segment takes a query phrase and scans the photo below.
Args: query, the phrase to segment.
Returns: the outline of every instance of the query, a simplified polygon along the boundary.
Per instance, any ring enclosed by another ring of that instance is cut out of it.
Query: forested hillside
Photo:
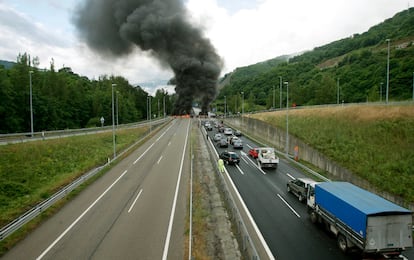
[[[56,71],[52,62],[49,70],[42,70],[30,65],[34,63],[28,54],[20,54],[17,59],[17,63],[8,69],[0,64],[0,133],[30,132],[30,77],[32,84],[34,131],[53,130],[72,128],[79,128],[101,126],[100,118],[104,117],[106,125],[112,125],[112,84],[116,84],[114,94],[118,101],[118,124],[136,122],[147,118],[147,98],[149,94],[139,87],[135,87],[129,84],[127,80],[121,77],[103,76],[97,80],[93,80],[77,75],[69,68],[63,68]],[[167,114],[171,111],[173,97],[167,95],[166,91],[160,90],[152,99],[152,114],[156,116],[162,115],[163,112],[158,110],[158,103],[163,105],[163,98],[166,97],[166,104]]]
[[[227,102],[228,112],[241,112],[242,100],[244,96],[244,111],[250,111],[273,108],[279,108],[280,82],[289,81],[289,105],[295,104],[300,105],[335,104],[338,100],[338,86],[339,88],[339,102],[351,103],[356,102],[367,102],[385,101],[385,93],[387,78],[388,39],[390,39],[389,101],[398,101],[412,99],[413,87],[414,59],[414,7],[397,14],[393,17],[371,28],[363,34],[356,34],[348,38],[333,42],[289,59],[288,61],[278,62],[264,62],[246,67],[236,69],[233,73],[230,73],[221,81],[227,83],[222,87],[214,105],[221,113],[224,109],[223,103]],[[286,107],[286,86],[282,83],[282,107]]]

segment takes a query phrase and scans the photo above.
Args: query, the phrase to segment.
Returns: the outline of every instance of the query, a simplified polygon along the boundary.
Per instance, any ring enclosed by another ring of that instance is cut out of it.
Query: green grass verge
[[[414,203],[414,105],[398,106],[359,106],[332,108],[295,110],[289,111],[289,133],[296,136],[354,173],[367,180],[372,184],[380,189],[402,197],[408,202]],[[251,116],[265,121],[280,128],[284,129],[286,124],[286,113],[281,111],[276,113],[267,113]]]
[[[112,132],[107,132],[94,135],[77,136],[59,139],[32,142],[2,146],[0,146],[0,226],[4,226],[12,220],[41,201],[47,198],[59,189],[89,170],[105,163],[108,157],[112,157],[113,149]],[[121,130],[117,130],[117,151],[120,151],[131,145],[146,134],[148,129],[145,127],[133,129]]]

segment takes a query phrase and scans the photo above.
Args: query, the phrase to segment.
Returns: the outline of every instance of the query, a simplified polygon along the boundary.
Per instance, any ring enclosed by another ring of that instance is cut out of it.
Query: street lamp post
[[[116,91],[116,126],[118,129],[119,125],[119,110],[118,101],[119,91]]]
[[[280,102],[280,109],[282,109],[282,78],[283,77],[279,76],[280,82],[280,87],[279,85],[280,91],[280,98],[279,96]]]
[[[33,118],[33,111],[32,94],[32,75],[33,71],[29,71],[30,88],[30,112],[31,128],[31,137],[35,136],[34,135]]]
[[[112,84],[112,124],[113,142],[113,159],[117,158],[116,157],[116,148],[115,131],[115,120],[114,97],[114,87],[118,84]]]
[[[273,109],[275,109],[275,85],[273,85]]]
[[[164,93],[163,100],[163,117],[165,118],[166,117],[165,102],[165,95]]]
[[[413,73],[413,93],[412,98],[414,102],[414,71]]]
[[[386,104],[388,104],[389,92],[389,75],[390,59],[390,39],[386,39],[386,40],[388,43],[388,47],[387,64],[387,74],[386,91]]]
[[[241,92],[242,96],[242,127],[244,127],[244,120],[243,116],[244,114],[244,92]]]
[[[160,102],[159,98],[157,98],[157,102],[158,114],[158,119],[160,116],[160,111],[161,113],[160,108],[160,104],[159,100]]]
[[[288,157],[289,147],[289,103],[289,82],[287,81],[283,83],[287,86],[287,93],[286,110],[286,154]]]
[[[151,100],[151,96],[148,96],[148,112],[150,127],[150,132],[152,132],[152,123],[151,125],[152,118],[151,105],[152,107]]]

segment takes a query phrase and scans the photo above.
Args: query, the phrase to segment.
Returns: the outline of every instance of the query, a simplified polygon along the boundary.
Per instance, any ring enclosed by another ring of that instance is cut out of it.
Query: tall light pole
[[[119,91],[116,91],[116,125],[117,129],[119,125],[119,114],[118,99]]]
[[[31,126],[31,137],[35,136],[34,135],[33,118],[33,111],[32,94],[32,75],[33,71],[29,71],[30,88],[30,116],[31,124],[30,122]]]
[[[273,85],[273,109],[275,109],[275,85]]]
[[[244,120],[243,116],[244,114],[244,92],[241,92],[242,96],[242,127],[244,127]]]
[[[150,121],[150,132],[152,132],[152,126],[151,122],[152,118],[151,112],[152,114],[151,109],[151,96],[148,96],[148,106],[149,110],[148,113]]]
[[[114,87],[118,84],[112,84],[112,125],[113,141],[113,157],[115,160],[116,156],[116,149],[115,132],[115,119],[114,102]]]
[[[149,96],[147,96],[147,121],[149,121]]]
[[[160,104],[159,100],[160,102],[159,98],[157,98],[157,102],[158,114],[158,119],[160,116]]]
[[[283,77],[279,76],[280,82],[280,87],[279,85],[280,91],[280,98],[279,96],[280,102],[280,109],[282,109],[282,78]]]
[[[286,111],[286,154],[288,157],[289,147],[289,103],[289,82],[287,81],[283,83],[287,86],[287,94]]]
[[[164,93],[163,100],[163,117],[165,118],[166,117],[165,102],[165,95]]]
[[[390,39],[386,39],[386,40],[388,43],[388,47],[387,64],[387,74],[386,91],[386,104],[388,104],[389,92],[389,75],[390,59]]]
[[[413,73],[413,93],[412,98],[414,102],[414,71]]]

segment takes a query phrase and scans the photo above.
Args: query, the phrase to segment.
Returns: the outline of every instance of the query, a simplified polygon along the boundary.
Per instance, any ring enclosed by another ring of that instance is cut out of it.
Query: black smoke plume
[[[147,51],[157,58],[164,67],[169,67],[174,72],[176,85],[175,89],[178,96],[175,112],[179,114],[189,113],[194,99],[200,100],[202,105],[202,111],[206,112],[209,104],[215,98],[217,82],[222,66],[222,61],[209,40],[202,35],[202,31],[190,24],[186,18],[187,14],[181,0],[87,0],[77,9],[74,20],[81,36],[91,48],[103,55],[116,56],[129,55],[137,45],[142,51]]]

